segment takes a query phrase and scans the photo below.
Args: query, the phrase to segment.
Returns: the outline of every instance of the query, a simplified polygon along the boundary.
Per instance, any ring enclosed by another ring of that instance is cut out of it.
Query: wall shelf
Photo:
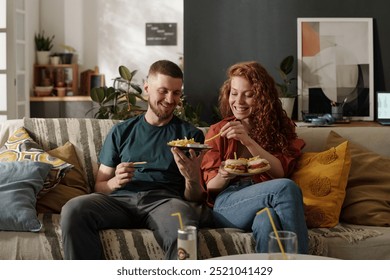
[[[74,64],[42,65],[35,64],[33,74],[34,75],[33,86],[34,95],[38,95],[38,94],[35,88],[38,86],[53,86],[53,90],[47,93],[48,96],[52,96],[57,94],[57,88],[65,88],[64,95],[69,96],[78,96],[78,86],[79,82],[78,75],[78,64]]]

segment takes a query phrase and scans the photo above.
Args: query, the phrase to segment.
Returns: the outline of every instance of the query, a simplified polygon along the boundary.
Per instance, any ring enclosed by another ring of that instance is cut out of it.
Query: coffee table
[[[209,260],[268,260],[269,258],[269,254],[267,253],[254,253],[250,254],[241,254],[231,255],[219,257],[212,258]],[[334,258],[314,255],[298,254],[294,254],[295,260],[337,260]]]

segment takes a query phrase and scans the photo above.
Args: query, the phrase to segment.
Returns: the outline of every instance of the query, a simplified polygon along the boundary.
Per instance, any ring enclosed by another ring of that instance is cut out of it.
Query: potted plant
[[[184,120],[198,127],[207,127],[210,125],[206,122],[201,120],[200,115],[201,117],[202,108],[201,104],[196,104],[198,105],[194,107],[186,101],[184,94],[181,99],[181,104],[175,110],[175,115]]]
[[[72,64],[74,54],[76,53],[76,49],[73,47],[72,46],[63,44],[64,45],[60,45],[64,48],[64,51],[65,52],[57,54],[61,57],[62,64]]]
[[[277,69],[280,77],[282,81],[281,83],[276,83],[278,88],[279,93],[279,97],[282,103],[283,108],[286,112],[289,117],[291,118],[294,105],[295,99],[297,95],[295,86],[293,88],[293,81],[297,79],[294,77],[289,77],[289,75],[292,71],[294,66],[294,58],[291,54],[283,59]]]
[[[35,44],[37,55],[37,63],[40,64],[48,64],[49,62],[50,52],[53,46],[53,41],[55,37],[55,35],[49,36],[45,36],[45,31],[43,31],[35,35]]]
[[[142,94],[142,90],[139,85],[132,82],[132,80],[138,70],[130,71],[126,66],[120,66],[119,71],[120,77],[115,78],[112,87],[98,87],[92,89],[90,95],[92,100],[98,104],[98,110],[93,116],[98,119],[117,119],[121,120],[130,118],[146,111],[147,99]],[[90,111],[95,109],[94,107]]]

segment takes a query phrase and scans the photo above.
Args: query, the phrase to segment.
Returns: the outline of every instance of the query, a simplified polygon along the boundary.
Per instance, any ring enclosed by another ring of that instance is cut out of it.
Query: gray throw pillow
[[[37,217],[36,210],[36,197],[39,191],[43,188],[44,182],[48,174],[52,167],[52,165],[47,163],[30,161],[16,161],[14,162],[0,162],[0,230],[17,231],[30,231],[34,232],[40,230],[42,226]]]

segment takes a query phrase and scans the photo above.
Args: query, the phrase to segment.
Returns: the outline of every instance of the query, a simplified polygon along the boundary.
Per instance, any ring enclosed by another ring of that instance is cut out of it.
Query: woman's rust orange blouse
[[[201,167],[202,175],[204,181],[206,185],[213,178],[217,175],[221,163],[227,159],[234,158],[234,153],[237,147],[237,141],[233,139],[228,139],[224,137],[218,137],[206,143],[212,147],[204,156]],[[301,149],[305,146],[305,142],[301,139],[298,138],[293,140],[290,146],[291,155],[286,155],[279,153],[273,155],[279,159],[286,175],[286,178],[290,176],[294,170],[297,158],[301,155]],[[208,139],[219,133],[220,129],[228,122],[234,119],[234,117],[227,118],[211,126],[207,133],[205,138]],[[263,182],[273,178],[266,173],[255,175],[252,176],[252,180],[256,183]],[[208,201],[213,205],[213,199],[209,195]],[[217,194],[213,194],[214,197]]]

